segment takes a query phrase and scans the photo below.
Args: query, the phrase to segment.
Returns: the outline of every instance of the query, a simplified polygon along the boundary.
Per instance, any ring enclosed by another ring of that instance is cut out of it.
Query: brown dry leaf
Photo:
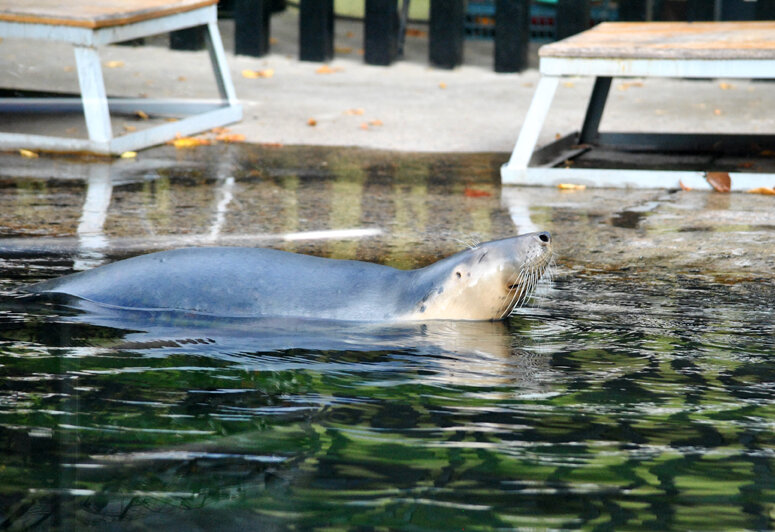
[[[719,84],[719,88],[722,90],[729,90],[733,88],[734,87],[732,84],[725,82],[720,82]]]
[[[428,36],[428,32],[423,30],[412,28],[408,28],[404,31],[406,36],[415,37],[426,37]]]
[[[311,119],[308,119],[307,124],[310,126],[315,126],[317,125],[317,121],[313,118],[309,118]]]
[[[177,79],[177,81],[182,82],[188,81],[186,77],[181,75]]]
[[[214,134],[218,135],[227,133],[231,130],[225,127],[215,127],[210,130]]]
[[[360,124],[360,128],[364,130],[368,130],[369,126],[370,125],[366,122],[364,122]]]
[[[760,152],[760,155],[766,157],[771,157],[775,156],[775,151],[773,150],[765,149]]]
[[[318,68],[315,71],[316,74],[330,74],[343,71],[343,67],[331,67],[328,65],[323,65]]]
[[[484,190],[466,187],[464,190],[464,195],[471,198],[478,197],[487,197],[492,196],[492,193]]]
[[[383,124],[383,122],[382,121],[378,119],[374,119],[374,120],[369,121],[369,125],[372,126],[382,126]]]
[[[269,78],[273,77],[274,73],[274,69],[254,70],[244,69],[246,70],[242,70],[241,75],[245,78],[250,79]]]
[[[586,185],[575,184],[565,183],[561,183],[557,185],[557,188],[561,190],[584,190],[586,189]]]
[[[143,120],[147,120],[149,119],[149,115],[145,112],[141,110],[136,110],[135,113],[139,118]]]
[[[19,152],[21,156],[28,158],[37,158],[39,157],[38,153],[35,152],[30,150],[24,149],[20,149]]]
[[[278,44],[279,40],[275,37],[270,37],[269,42],[270,45],[274,45]]]
[[[775,187],[771,188],[763,187],[760,187],[746,191],[749,193],[755,194],[770,195],[775,195]]]
[[[169,142],[177,148],[189,148],[203,145],[207,145],[212,144],[210,140],[204,138],[194,137],[179,137]]]
[[[366,111],[362,108],[354,108],[352,109],[348,109],[345,113],[345,114],[353,116],[354,115],[363,115]]]
[[[725,172],[706,172],[706,180],[716,191],[724,193],[730,192],[731,188],[731,179],[729,173]]]
[[[353,48],[349,47],[335,46],[334,48],[334,52],[340,54],[349,54],[353,52]]]
[[[687,186],[680,180],[679,179],[679,184],[680,188],[684,191],[691,191],[692,189],[692,188]]]
[[[124,66],[125,65],[124,61],[118,60],[113,60],[111,61],[107,61],[104,65],[108,68],[120,68]]]

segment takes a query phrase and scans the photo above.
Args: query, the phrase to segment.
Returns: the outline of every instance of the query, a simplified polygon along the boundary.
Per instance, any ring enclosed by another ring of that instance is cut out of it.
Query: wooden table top
[[[202,7],[217,4],[217,0],[0,0],[0,21],[31,23],[83,27],[92,29],[122,25],[156,18],[166,15],[189,11]]]
[[[612,22],[602,23],[588,30],[555,43],[542,46],[539,51],[540,57],[567,58],[639,59],[775,59],[775,22],[770,21],[748,22]]]

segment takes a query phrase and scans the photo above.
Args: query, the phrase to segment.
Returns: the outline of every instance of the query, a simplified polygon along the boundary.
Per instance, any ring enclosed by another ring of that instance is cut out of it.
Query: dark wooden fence
[[[527,68],[531,17],[530,0],[494,0],[494,40],[495,70],[499,72],[517,72]],[[399,0],[365,0],[364,33],[364,60],[369,65],[389,65],[398,58],[403,40],[402,32],[406,25],[407,8],[399,10]],[[454,68],[462,63],[467,0],[431,0],[429,23],[429,63],[437,68]],[[235,53],[260,57],[270,51],[270,22],[272,13],[286,8],[286,0],[221,0],[221,9],[235,19]],[[323,62],[331,60],[334,54],[334,17],[333,0],[298,0],[299,16],[299,60]],[[736,13],[742,13],[745,19],[775,20],[775,0],[689,0],[682,0],[683,15],[686,20],[694,21],[736,18]],[[558,0],[554,17],[555,35],[558,40],[589,28],[591,0]],[[661,13],[647,12],[648,6],[661,8],[672,0],[618,0],[618,20],[629,21],[661,20]],[[171,48],[188,50],[203,48],[204,32],[196,28],[172,33],[170,41]]]

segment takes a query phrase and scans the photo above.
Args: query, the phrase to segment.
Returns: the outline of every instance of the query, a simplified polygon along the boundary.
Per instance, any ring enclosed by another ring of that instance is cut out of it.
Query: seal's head
[[[537,232],[483,243],[449,257],[417,272],[425,294],[412,314],[411,319],[427,319],[499,320],[507,317],[516,308],[524,304],[549,266],[552,256],[551,235],[547,232]]]

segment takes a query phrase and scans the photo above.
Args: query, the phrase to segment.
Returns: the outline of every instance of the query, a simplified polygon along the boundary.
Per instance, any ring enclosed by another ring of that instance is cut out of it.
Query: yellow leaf
[[[203,138],[187,137],[179,137],[170,142],[172,144],[177,148],[189,148],[204,145],[209,145],[211,142],[208,140]]]
[[[37,158],[39,157],[38,153],[35,152],[30,150],[24,149],[20,149],[19,152],[21,156],[28,158]]]
[[[771,188],[763,187],[759,187],[754,189],[748,190],[748,193],[767,195],[775,195],[775,187]]]
[[[447,88],[447,84],[444,82],[440,82],[439,84],[439,88],[441,89],[445,89]]]
[[[719,88],[722,90],[728,90],[733,88],[733,85],[729,83],[725,82],[720,82],[719,84]]]
[[[317,121],[313,118],[309,118],[307,124],[310,126],[315,126],[317,125]]]
[[[383,124],[383,122],[382,121],[378,119],[374,119],[369,122],[369,125],[374,126],[382,126]]]
[[[557,185],[557,188],[561,190],[584,190],[586,189],[586,185],[573,184],[567,183],[561,183]]]
[[[145,112],[141,110],[139,110],[135,111],[135,113],[139,118],[143,120],[147,120],[149,117],[149,115]]]
[[[222,133],[216,137],[216,141],[229,143],[244,142],[245,140],[245,135],[241,134],[237,134]]]
[[[124,61],[118,60],[113,60],[111,61],[107,61],[104,65],[108,68],[119,68],[124,66],[125,65]]]
[[[127,152],[123,152],[120,156],[120,158],[125,159],[135,158],[138,154],[134,151],[125,151]]]
[[[315,73],[320,74],[330,74],[343,71],[343,68],[339,67],[331,67],[328,65],[322,65],[317,70],[316,68]]]
[[[248,79],[269,78],[273,77],[274,73],[273,69],[256,70],[252,70],[246,69],[241,72],[242,76]]]

